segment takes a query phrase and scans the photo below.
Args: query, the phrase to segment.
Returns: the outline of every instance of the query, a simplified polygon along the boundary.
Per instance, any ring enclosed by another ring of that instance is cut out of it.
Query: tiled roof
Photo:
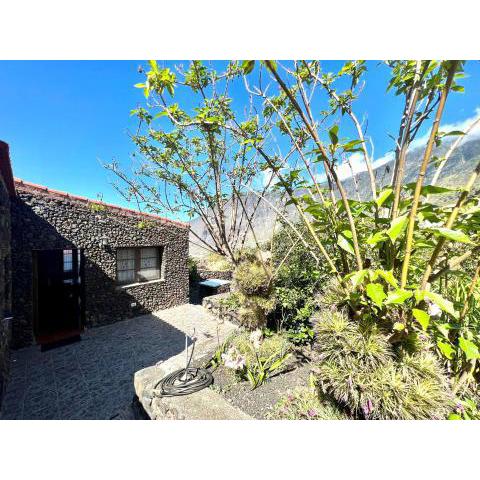
[[[151,218],[157,221],[175,225],[184,228],[190,228],[189,224],[159,216],[154,214],[139,212],[139,211],[110,204],[96,200],[89,199],[85,197],[70,194],[66,192],[51,189],[44,186],[32,183],[16,178],[15,177],[14,183],[17,190],[37,192],[41,192],[49,196],[66,199],[76,202],[87,204],[93,204],[103,206],[109,210],[118,212],[119,213],[134,216]]]

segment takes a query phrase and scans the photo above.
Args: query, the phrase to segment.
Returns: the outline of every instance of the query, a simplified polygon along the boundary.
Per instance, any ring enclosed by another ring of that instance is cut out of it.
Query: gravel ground
[[[214,380],[214,384],[210,387],[221,394],[231,403],[255,419],[265,419],[268,412],[284,394],[298,386],[307,386],[309,378],[310,366],[307,360],[298,358],[289,365],[290,370],[270,378],[262,385],[254,390],[252,390],[249,382],[245,381],[238,382],[230,369],[221,366],[213,372]]]

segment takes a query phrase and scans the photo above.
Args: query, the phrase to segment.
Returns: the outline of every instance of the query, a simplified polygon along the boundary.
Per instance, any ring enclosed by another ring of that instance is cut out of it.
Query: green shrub
[[[271,324],[276,328],[287,332],[291,341],[298,345],[306,344],[312,342],[314,335],[310,319],[316,308],[315,295],[327,277],[328,271],[322,264],[318,264],[307,248],[296,237],[290,227],[286,226],[274,234],[272,245],[272,263],[275,268],[280,267],[274,281],[276,302],[276,308],[272,315]],[[303,224],[297,224],[298,230],[303,233],[305,239],[309,240],[309,234]],[[290,251],[288,258],[284,256]]]
[[[316,389],[309,387],[297,387],[297,388],[283,396],[274,406],[267,416],[268,419],[291,420],[339,420],[348,419],[345,413],[340,410],[334,403],[326,397],[320,395]]]
[[[251,332],[241,332],[229,339],[228,344],[224,346],[221,356],[224,365],[235,370],[237,376],[243,380],[248,380],[253,389],[258,387],[274,374],[281,371],[290,355],[291,345],[284,336],[277,334],[264,338],[261,330]]]
[[[241,306],[241,301],[237,292],[232,292],[227,296],[219,300],[219,305],[229,311],[234,311],[238,310]]]
[[[255,259],[256,260],[244,260],[238,265],[234,272],[233,278],[238,289],[241,293],[247,296],[267,296],[272,293],[271,276],[270,272],[266,271],[264,266],[260,261]]]
[[[198,278],[198,264],[197,260],[192,257],[189,256],[187,260],[187,264],[189,273],[189,277],[192,281]]]
[[[205,256],[198,259],[197,262],[202,269],[214,271],[232,271],[232,265],[226,257],[221,255],[217,253],[212,252]]]
[[[273,293],[270,271],[258,259],[250,258],[242,261],[237,267],[234,272],[233,279],[240,305],[238,312],[238,318],[241,325],[250,330],[254,330],[260,328],[264,328],[267,323],[267,314],[272,311],[275,305],[275,300]]]
[[[375,324],[367,322],[352,322],[341,312],[331,310],[318,314],[316,345],[319,361],[315,371],[319,387],[356,417],[372,419],[422,419],[445,418],[452,409],[452,397],[447,378],[436,357],[431,352],[424,350],[409,353],[390,344],[387,336]]]
[[[252,363],[256,360],[257,354],[262,358],[268,358],[272,356],[280,357],[289,352],[291,348],[289,341],[284,335],[276,333],[263,339],[259,345],[259,348],[255,349],[251,339],[251,333],[244,331],[233,337],[230,343],[232,345],[243,355],[244,355],[247,363]]]

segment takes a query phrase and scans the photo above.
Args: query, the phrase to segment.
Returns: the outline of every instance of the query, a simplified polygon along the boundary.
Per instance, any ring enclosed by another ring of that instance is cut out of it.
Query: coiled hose
[[[196,341],[194,339],[190,356],[188,359],[186,367],[173,372],[162,379],[154,386],[154,395],[161,397],[167,397],[188,395],[204,389],[213,383],[213,377],[211,373],[204,369],[200,368],[190,367],[190,365],[193,355]],[[187,355],[188,357],[187,337],[186,338],[186,343]]]

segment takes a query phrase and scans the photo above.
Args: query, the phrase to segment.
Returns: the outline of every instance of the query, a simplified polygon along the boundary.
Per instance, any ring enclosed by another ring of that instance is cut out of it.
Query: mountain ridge
[[[464,185],[480,160],[480,138],[473,137],[460,144],[445,165],[438,181],[437,185],[451,188]],[[257,237],[260,242],[268,241],[274,229],[276,213],[266,202],[261,201],[252,222]],[[364,200],[371,198],[371,187],[368,172],[364,171],[342,181],[347,194],[348,198]],[[407,153],[404,180],[404,185],[416,181],[423,157],[424,147],[418,147]],[[377,183],[377,189],[381,189],[390,184],[393,173],[394,159],[373,170]],[[210,236],[202,220],[198,218],[190,222],[191,229],[207,242]],[[279,194],[269,193],[266,199],[280,209],[284,211],[284,201],[280,198]],[[433,156],[440,157],[445,155],[452,143],[452,141],[443,143],[434,149]],[[248,210],[250,214],[257,199],[254,194],[250,193],[245,196],[244,202]],[[424,184],[429,185],[436,170],[436,166],[431,161],[428,166]],[[190,244],[190,256],[201,257],[208,253],[203,249]],[[291,205],[286,208],[286,214],[290,220],[295,220],[297,213],[294,207]],[[253,240],[250,232],[247,236],[247,243],[251,244]],[[190,233],[191,240],[195,241],[195,237]]]

